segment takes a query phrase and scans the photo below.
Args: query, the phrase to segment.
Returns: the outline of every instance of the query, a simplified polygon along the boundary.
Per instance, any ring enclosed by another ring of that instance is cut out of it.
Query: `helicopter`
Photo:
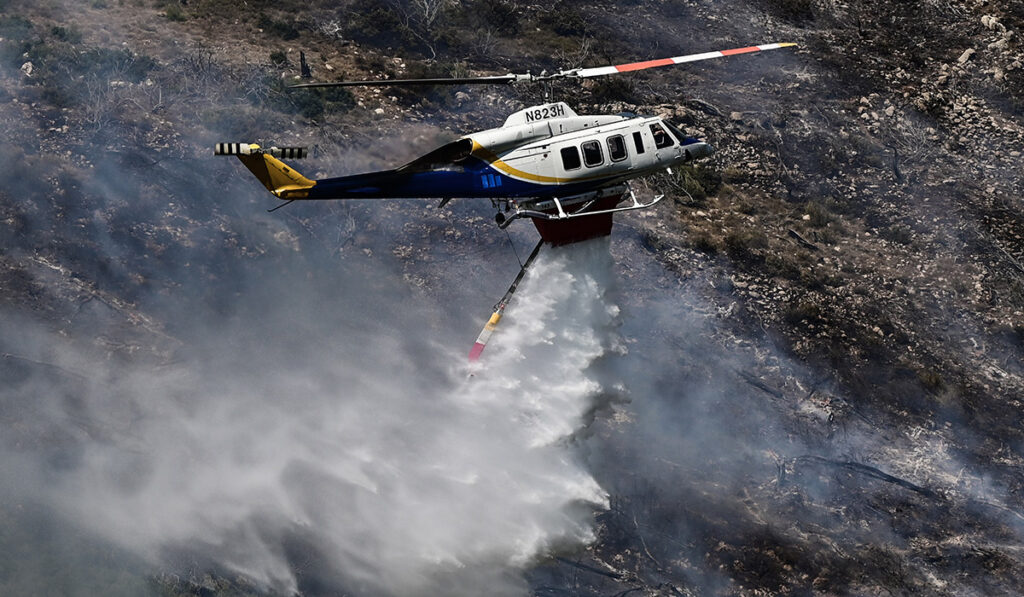
[[[531,219],[541,237],[475,343],[469,360],[476,361],[522,278],[544,243],[555,246],[578,242],[610,234],[615,213],[649,208],[660,202],[664,195],[640,199],[629,182],[713,154],[711,145],[685,133],[661,116],[641,116],[630,113],[611,115],[579,115],[563,101],[527,107],[508,116],[502,126],[468,134],[394,169],[318,180],[309,179],[280,160],[305,158],[309,152],[303,147],[263,147],[250,143],[218,143],[214,155],[235,155],[273,195],[286,202],[270,212],[298,200],[439,198],[441,208],[453,198],[490,199],[497,210],[495,221],[502,230],[518,219]],[[583,79],[795,46],[792,42],[760,45],[610,66],[571,69],[552,73],[441,78],[327,82],[292,85],[290,89],[367,86],[463,85],[540,83],[546,85],[545,99],[550,98],[550,84],[557,80],[579,81]]]

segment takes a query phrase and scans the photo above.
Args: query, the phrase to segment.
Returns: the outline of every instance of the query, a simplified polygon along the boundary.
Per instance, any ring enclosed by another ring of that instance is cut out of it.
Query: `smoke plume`
[[[469,372],[463,362],[468,339],[431,339],[416,327],[425,313],[439,308],[410,295],[381,273],[376,281],[365,280],[366,270],[341,263],[329,285],[288,276],[258,285],[237,281],[246,292],[228,317],[195,314],[200,326],[183,333],[182,361],[163,367],[111,362],[25,320],[6,330],[21,336],[16,346],[6,345],[21,376],[3,390],[3,404],[18,411],[27,429],[3,442],[4,486],[17,488],[17,499],[43,505],[75,527],[84,528],[137,555],[161,570],[220,569],[284,593],[339,586],[358,594],[519,594],[525,589],[515,570],[560,547],[571,548],[592,540],[591,512],[606,503],[606,495],[576,459],[568,443],[602,388],[586,368],[609,350],[617,310],[604,301],[611,265],[606,241],[543,253],[526,279],[478,369]]]

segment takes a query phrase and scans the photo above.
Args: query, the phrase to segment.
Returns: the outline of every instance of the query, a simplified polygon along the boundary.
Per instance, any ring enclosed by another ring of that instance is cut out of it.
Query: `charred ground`
[[[191,2],[24,3],[0,0],[2,159],[9,173],[0,192],[0,279],[5,309],[65,335],[114,360],[168,362],[182,349],[175,299],[185,294],[215,301],[213,313],[231,313],[230,296],[210,288],[243,274],[258,279],[295,250],[305,252],[309,276],[331,260],[381,248],[370,238],[383,232],[412,292],[434,293],[445,269],[473,268],[462,261],[502,248],[485,209],[442,212],[398,203],[369,220],[349,206],[331,205],[274,219],[255,216],[268,202],[230,163],[209,162],[214,141],[267,139],[279,144],[314,144],[331,168],[353,172],[400,162],[464,131],[499,124],[505,114],[537,97],[537,90],[286,93],[302,49],[319,79],[362,78],[534,70],[619,62],[772,41],[796,41],[800,49],[556,90],[571,95],[580,114],[623,110],[668,114],[719,150],[711,160],[648,183],[672,195],[655,213],[621,218],[613,250],[621,264],[623,309],[649,313],[656,325],[624,324],[631,355],[620,374],[648,371],[647,387],[628,388],[577,442],[612,499],[612,509],[598,515],[599,540],[590,550],[539,563],[529,574],[535,594],[1014,594],[1023,591],[1021,401],[1024,397],[1024,216],[1020,165],[1024,142],[1024,11],[1010,1],[828,1],[563,3],[543,7],[505,2],[307,4]],[[243,582],[199,574],[189,580],[166,576],[152,582],[171,595],[253,591]],[[4,436],[26,443],[74,443],[34,426],[25,405],[3,404]],[[73,402],[74,375],[27,358],[11,340],[2,347],[5,378],[49,370]],[[237,199],[224,203],[194,189],[197,173]],[[327,590],[310,570],[309,593]]]

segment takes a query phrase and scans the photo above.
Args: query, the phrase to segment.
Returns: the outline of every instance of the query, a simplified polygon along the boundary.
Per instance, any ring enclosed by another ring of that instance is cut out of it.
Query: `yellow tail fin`
[[[218,143],[215,149],[215,155],[236,155],[240,160],[260,181],[269,191],[279,198],[290,200],[306,198],[310,189],[316,185],[316,181],[310,180],[280,161],[277,157],[294,158],[304,158],[307,151],[303,148],[275,148],[263,149],[254,144],[234,143]]]

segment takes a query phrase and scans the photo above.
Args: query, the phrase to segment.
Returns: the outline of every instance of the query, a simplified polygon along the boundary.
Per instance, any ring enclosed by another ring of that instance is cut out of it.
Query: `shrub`
[[[803,269],[795,260],[792,253],[786,252],[774,252],[765,259],[765,273],[774,277],[796,281],[801,279],[802,275]]]
[[[704,203],[708,196],[714,194],[721,184],[721,177],[716,171],[701,164],[686,164],[673,169],[672,175],[668,175],[668,183],[670,188],[677,196],[677,200],[682,200],[681,195],[689,195],[693,201],[692,205],[699,205]]]
[[[924,388],[933,393],[940,393],[947,386],[941,373],[937,371],[929,369],[922,369],[917,372],[918,378]]]
[[[0,36],[7,40],[12,40],[23,41],[30,35],[33,29],[33,24],[29,20],[19,16],[0,16]]]
[[[791,325],[796,325],[804,323],[820,322],[822,313],[820,307],[814,303],[809,301],[802,301],[797,304],[788,306],[784,312],[784,320]]]
[[[712,255],[716,254],[719,248],[713,236],[708,232],[704,230],[691,231],[688,236],[691,246],[696,250]]]
[[[896,223],[888,226],[883,226],[878,229],[879,236],[889,241],[904,245],[908,245],[913,241],[914,235],[910,227],[900,223]]]
[[[756,264],[763,261],[763,257],[758,250],[768,247],[768,237],[758,229],[736,229],[725,237],[725,251],[735,261],[742,264]]]
[[[812,20],[815,16],[813,0],[766,0],[768,10],[772,12],[781,18],[786,19],[793,22],[800,23]]]
[[[357,41],[381,47],[386,46],[392,46],[405,47],[411,40],[411,36],[394,9],[382,0],[367,0],[354,4],[349,15],[349,20],[346,35]]]
[[[82,37],[81,32],[74,28],[67,28],[59,26],[53,26],[51,29],[51,34],[56,38],[61,41],[73,44],[81,43]]]
[[[269,58],[271,62],[274,66],[278,68],[282,68],[286,67],[289,63],[286,53],[282,51],[275,51],[270,53]]]
[[[356,65],[361,69],[373,73],[379,73],[383,75],[383,78],[393,78],[395,74],[393,62],[376,53],[361,53],[355,57]]]
[[[143,55],[137,55],[126,49],[93,48],[78,55],[79,59],[74,64],[78,74],[87,76],[91,75],[102,77],[114,75],[131,82],[138,83],[144,80],[157,64],[153,58]]]
[[[405,105],[439,106],[447,105],[453,100],[458,87],[446,85],[438,86],[398,87],[392,89],[392,93]],[[409,61],[407,65],[407,69],[401,78],[439,78],[468,76],[465,65],[458,63],[445,63],[441,62],[427,63],[416,61]]]
[[[470,25],[474,25],[480,29],[492,29],[502,35],[509,36],[517,35],[521,28],[519,17],[520,12],[514,4],[498,0],[478,0],[470,5],[462,14],[472,18]]]
[[[267,33],[278,36],[284,40],[291,40],[299,37],[299,31],[293,23],[282,21],[278,21],[271,18],[264,14],[260,14],[257,25]]]
[[[282,80],[278,79],[270,83],[266,101],[267,107],[282,112],[290,114],[299,114],[310,119],[317,119],[329,112],[344,112],[350,110],[355,104],[355,99],[349,90],[341,87],[307,89],[288,91],[285,84]]]
[[[171,5],[166,8],[164,15],[168,20],[176,22],[183,22],[187,20],[187,16],[179,5]]]
[[[33,32],[33,26],[31,22],[19,16],[0,16],[0,36],[3,40],[0,44],[0,59],[3,63],[15,68],[20,67],[23,62],[23,55],[30,49],[32,44],[29,40]]]
[[[79,49],[81,33],[73,28],[56,26],[46,30],[48,35],[40,37],[27,37],[19,43],[3,42],[4,61],[12,61],[19,67],[23,61],[31,61],[34,67],[29,86],[43,100],[58,108],[70,107],[93,101],[90,97],[96,89],[105,88],[108,81],[116,80],[138,83],[144,80],[157,65],[156,61],[148,56],[134,54],[130,50],[92,47],[84,50]],[[6,23],[7,28],[25,33],[27,22],[22,20],[2,19],[0,23],[0,31]]]
[[[837,219],[831,212],[825,204],[820,201],[809,201],[805,207],[805,211],[810,217],[809,222],[811,226],[818,228],[823,228]]]
[[[563,37],[583,37],[589,32],[590,26],[587,17],[568,2],[558,2],[554,9],[538,18],[538,24]]]
[[[636,104],[642,103],[640,96],[637,91],[635,80],[630,77],[602,77],[592,81],[588,87],[590,102],[601,104],[620,102]],[[560,67],[565,65],[554,65]]]

